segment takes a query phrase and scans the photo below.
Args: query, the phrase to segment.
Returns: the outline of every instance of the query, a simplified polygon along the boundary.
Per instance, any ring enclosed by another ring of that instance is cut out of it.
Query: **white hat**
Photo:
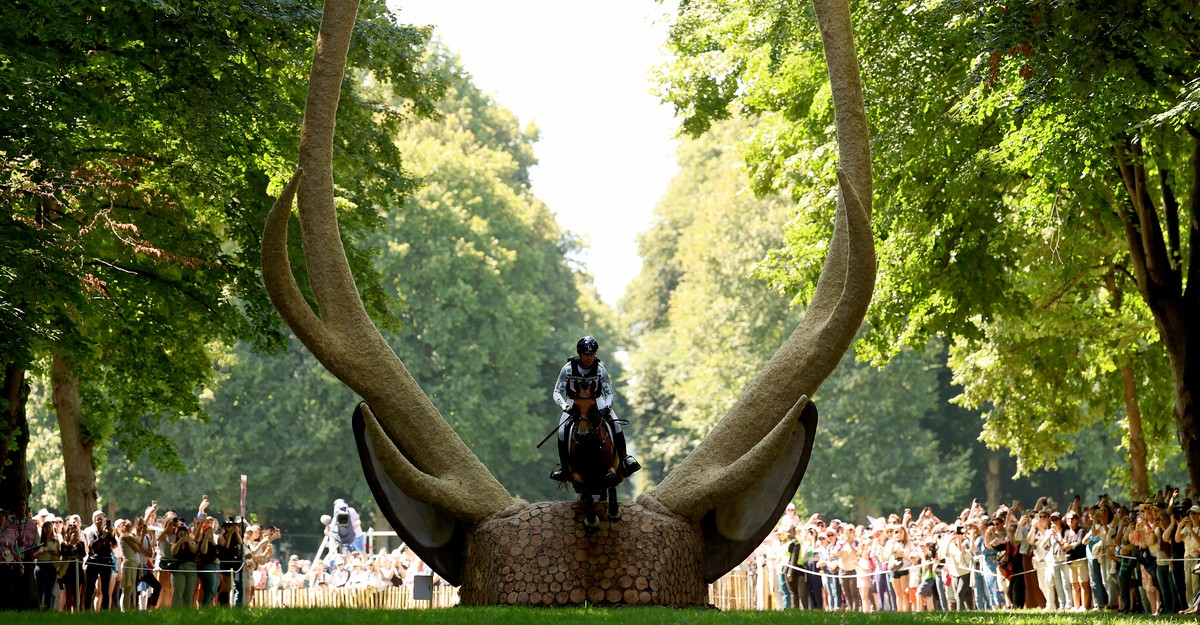
[[[38,512],[34,517],[48,517],[53,515],[45,508],[41,508]]]

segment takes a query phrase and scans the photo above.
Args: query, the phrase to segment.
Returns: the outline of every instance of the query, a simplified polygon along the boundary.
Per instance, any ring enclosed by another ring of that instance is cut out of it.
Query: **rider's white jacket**
[[[612,407],[614,395],[609,375],[606,369],[598,360],[591,370],[585,370],[580,367],[580,375],[587,377],[600,377],[600,395],[597,399],[596,405],[598,410]],[[567,412],[573,403],[567,392],[569,378],[574,375],[574,366],[572,361],[568,361],[560,371],[553,393],[553,399],[563,412]]]

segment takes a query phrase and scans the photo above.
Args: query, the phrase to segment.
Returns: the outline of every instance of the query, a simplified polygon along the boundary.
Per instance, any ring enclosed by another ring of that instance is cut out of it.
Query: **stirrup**
[[[568,482],[572,480],[568,472],[560,464],[549,475],[550,479],[561,482]]]
[[[641,469],[641,466],[633,456],[627,455],[621,462],[621,468],[625,475],[628,476],[636,472]]]

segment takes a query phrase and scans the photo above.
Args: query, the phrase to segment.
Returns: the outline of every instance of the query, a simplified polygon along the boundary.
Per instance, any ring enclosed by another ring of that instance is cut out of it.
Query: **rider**
[[[570,481],[568,436],[569,413],[579,389],[578,383],[571,378],[593,379],[598,382],[596,407],[611,426],[614,436],[615,451],[620,460],[623,473],[628,476],[640,469],[640,464],[626,450],[626,441],[620,423],[612,410],[613,392],[607,370],[596,357],[598,342],[592,336],[583,336],[577,343],[577,357],[569,359],[560,371],[552,397],[562,410],[558,432],[558,447],[560,464],[549,476],[556,481]]]

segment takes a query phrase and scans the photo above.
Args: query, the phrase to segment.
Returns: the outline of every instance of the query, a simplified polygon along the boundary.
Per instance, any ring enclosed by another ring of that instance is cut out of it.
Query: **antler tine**
[[[272,303],[285,321],[305,344],[322,345],[327,342],[323,325],[304,298],[292,272],[287,248],[288,234],[287,229],[295,193],[303,173],[303,169],[297,169],[268,214],[262,241],[262,273],[265,286]]]
[[[301,182],[299,198],[303,248],[310,280],[323,320],[336,333],[364,324],[372,325],[359,296],[343,247],[336,216],[332,162],[334,132],[341,85],[343,81],[345,62],[359,0],[327,0],[316,44],[300,140],[299,160],[306,173]]]
[[[264,236],[264,283],[284,319],[319,361],[368,403],[391,444],[390,451],[404,456],[384,464],[417,470],[396,473],[418,478],[422,501],[475,521],[482,509],[501,510],[514,500],[455,433],[416,383],[369,318],[351,274],[339,233],[333,194],[332,157],[335,120],[345,62],[359,1],[355,0],[326,0],[314,56],[300,144],[301,176],[298,172],[272,210]],[[286,230],[292,192],[298,183],[303,248],[310,280],[320,312],[319,319],[302,297],[291,274],[286,247]],[[471,485],[471,494],[465,497],[459,489],[437,487],[454,483]]]
[[[749,479],[762,468],[763,461],[740,461],[746,454],[757,456],[776,446],[763,439],[776,439],[783,421],[792,420],[790,411],[805,396],[811,397],[840,360],[856,334],[869,304],[874,285],[876,265],[870,222],[872,187],[867,123],[848,7],[844,0],[813,0],[826,52],[835,105],[840,163],[835,229],[826,262],[804,319],[767,364],[728,413],[698,447],[649,494],[674,512],[694,519],[719,503],[721,490],[709,484],[712,479]],[[716,475],[711,467],[730,467]],[[746,475],[727,475],[739,471]]]

